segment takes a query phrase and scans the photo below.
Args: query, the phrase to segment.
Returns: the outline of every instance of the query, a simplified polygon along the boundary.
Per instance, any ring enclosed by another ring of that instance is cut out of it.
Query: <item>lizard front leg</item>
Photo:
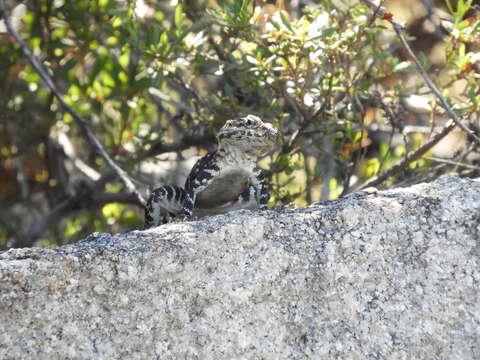
[[[185,197],[183,202],[182,211],[182,215],[186,217],[192,217],[194,206],[195,208],[196,195],[207,187],[208,187],[211,182],[214,178],[218,170],[210,168],[211,169],[203,169],[193,174],[196,175],[192,177],[187,180],[187,188],[185,192]]]
[[[207,154],[198,160],[192,169],[185,183],[185,197],[182,206],[182,210],[181,212],[184,217],[191,217],[195,206],[196,195],[207,187],[214,178],[220,171],[220,170],[217,164],[217,151],[215,151]]]
[[[259,181],[259,177],[255,177],[255,181],[250,180],[246,185],[242,193],[238,197],[238,198],[229,205],[229,209],[253,209],[255,206],[259,209],[266,209],[270,195],[268,186],[265,179],[260,179],[263,181]]]
[[[187,191],[185,197],[185,199],[182,205],[182,216],[187,217],[191,217],[192,215],[195,204],[196,194],[193,188],[192,190]]]

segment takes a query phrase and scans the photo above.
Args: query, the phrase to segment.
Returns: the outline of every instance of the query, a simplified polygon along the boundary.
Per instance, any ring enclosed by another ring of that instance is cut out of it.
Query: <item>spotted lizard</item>
[[[145,208],[145,227],[157,226],[168,222],[176,218],[185,218],[224,213],[239,209],[265,209],[270,196],[264,172],[256,166],[257,159],[272,150],[277,142],[278,131],[273,125],[263,122],[259,117],[252,115],[228,120],[217,134],[218,148],[208,153],[197,161],[186,180],[184,188],[174,185],[164,185],[152,191]]]

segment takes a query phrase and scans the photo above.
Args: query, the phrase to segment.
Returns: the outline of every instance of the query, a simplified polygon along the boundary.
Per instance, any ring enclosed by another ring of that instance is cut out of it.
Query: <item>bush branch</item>
[[[384,172],[374,177],[366,182],[360,186],[360,189],[364,189],[369,187],[376,186],[380,184],[390,177],[404,170],[408,165],[410,163],[420,158],[434,146],[454,129],[456,125],[452,120],[449,120],[445,127],[444,127],[440,133],[431,138],[431,140],[424,144],[416,150],[410,153],[401,161]]]
[[[44,82],[58,100],[67,113],[69,113],[77,124],[97,154],[102,157],[107,164],[111,167],[120,178],[127,188],[135,197],[139,205],[143,206],[145,205],[145,201],[125,171],[118,166],[108,154],[105,150],[102,145],[92,132],[88,124],[70,105],[66,103],[61,93],[53,81],[33,55],[25,41],[21,37],[11,23],[3,0],[0,0],[0,19],[3,18],[8,31],[16,40],[20,46],[22,51],[35,70],[36,70]]]
[[[415,63],[421,75],[428,86],[439,100],[442,105],[450,117],[455,123],[459,127],[465,132],[480,146],[480,139],[473,131],[463,124],[461,120],[449,105],[446,99],[442,95],[440,91],[429,76],[420,62],[409,45],[402,32],[405,29],[404,26],[394,21],[391,17],[392,15],[384,8],[376,4],[371,0],[361,0],[369,6],[375,9],[375,14],[379,15],[391,24],[399,39],[402,45],[408,53]]]
[[[138,200],[134,194],[128,193],[93,192],[93,194],[87,194],[81,191],[75,195],[70,196],[57,204],[51,209],[49,213],[34,222],[25,233],[17,233],[17,239],[9,247],[16,248],[31,247],[47,230],[51,226],[59,222],[66,217],[77,211],[85,209],[97,209],[108,203],[117,202],[125,204],[137,204]],[[84,201],[87,197],[88,201]]]

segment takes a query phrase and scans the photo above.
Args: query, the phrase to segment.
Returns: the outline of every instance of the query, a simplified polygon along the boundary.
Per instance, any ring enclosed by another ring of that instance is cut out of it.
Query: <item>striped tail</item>
[[[165,185],[153,190],[147,202],[145,209],[145,227],[147,228],[164,224],[168,222],[182,212],[182,207],[186,193],[183,188],[173,185]]]

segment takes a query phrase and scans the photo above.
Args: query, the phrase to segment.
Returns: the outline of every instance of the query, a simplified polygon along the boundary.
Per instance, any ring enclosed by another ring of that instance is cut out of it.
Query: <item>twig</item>
[[[379,15],[383,18],[387,20],[389,18],[388,14],[390,14],[381,4],[380,2],[371,0],[361,0],[376,12],[374,12],[374,18],[377,14]],[[396,22],[390,18],[388,21],[393,25],[403,30],[405,29],[405,27],[399,23]]]
[[[48,214],[37,220],[32,224],[24,234],[18,234],[16,240],[9,247],[16,248],[30,247],[35,243],[50,226],[57,223],[72,212],[83,209],[94,209],[109,203],[116,202],[135,204],[139,201],[133,194],[120,193],[94,192],[91,196],[81,191],[77,194],[69,197],[54,206]],[[85,201],[85,197],[88,197],[88,205]]]
[[[323,102],[319,109],[314,112],[311,116],[307,117],[305,113],[301,111],[301,114],[303,121],[300,127],[291,135],[289,140],[285,143],[287,144],[284,152],[289,152],[292,148],[299,136],[304,134],[306,129],[319,115],[323,113],[331,97],[331,93],[333,82],[333,76],[330,76],[329,83],[329,88],[326,94]],[[291,103],[292,101],[295,103],[294,105],[298,106],[295,101],[291,100],[287,93],[285,96]]]
[[[461,167],[478,171],[480,171],[480,167],[455,161],[434,157],[425,157],[425,159],[445,164]]]
[[[66,111],[66,112],[70,114],[82,131],[85,137],[86,137],[97,154],[102,157],[107,164],[111,167],[120,178],[128,189],[135,197],[139,205],[144,206],[145,204],[145,200],[139,192],[125,171],[118,166],[108,154],[105,150],[102,145],[92,132],[88,124],[70,105],[66,103],[60,91],[50,77],[45,71],[40,63],[36,59],[29,49],[28,46],[13,26],[12,26],[3,0],[0,0],[0,19],[3,18],[8,31],[16,40],[20,46],[25,56],[60,103]]]
[[[388,170],[371,179],[360,186],[360,189],[366,189],[364,188],[375,186],[380,184],[391,176],[404,170],[408,165],[410,163],[420,158],[442,139],[447,135],[455,128],[456,124],[451,120],[449,120],[446,125],[441,132],[436,135],[429,141],[416,150],[407,155],[402,161],[388,169]]]
[[[361,0],[369,6],[376,9],[377,13],[382,16],[385,20],[389,21],[400,40],[401,44],[407,51],[410,56],[414,61],[421,75],[429,87],[438,99],[450,117],[455,123],[458,126],[464,131],[480,146],[480,138],[470,129],[465,125],[462,122],[453,110],[448,104],[447,101],[433,82],[412,50],[402,33],[402,30],[405,30],[404,26],[396,22],[392,18],[392,14],[390,13],[384,8],[375,4],[372,0]]]
[[[403,160],[386,171],[378,175],[361,185],[359,189],[363,189],[380,184],[391,176],[404,170],[410,162],[417,160],[453,130],[456,125],[466,132],[480,145],[480,140],[473,132],[465,126],[457,116],[428,75],[419,61],[411,49],[401,31],[405,30],[404,26],[394,21],[391,14],[386,11],[383,7],[379,6],[371,0],[361,0],[368,5],[375,9],[377,14],[391,23],[402,44],[414,61],[420,73],[427,84],[437,97],[452,119],[446,125],[441,132],[436,135],[429,141],[413,152],[406,155]]]
[[[156,156],[163,153],[170,152],[176,152],[181,151],[193,146],[200,146],[209,145],[215,143],[215,138],[210,132],[205,134],[197,135],[190,135],[186,136],[181,139],[176,143],[166,144],[163,142],[159,142],[151,145],[151,148],[140,153],[136,155],[136,159],[127,163],[131,166],[136,164],[141,161],[145,160],[147,158]]]
[[[448,104],[445,98],[441,94],[439,90],[430,78],[417,58],[414,54],[403,35],[401,32],[401,30],[394,26],[394,29],[399,37],[403,45],[415,62],[420,73],[429,87],[430,87],[432,91],[438,98],[450,117],[455,123],[459,127],[464,131],[480,146],[480,138],[470,129],[465,125]]]
[[[9,247],[15,248],[19,248],[28,247],[32,246],[37,239],[44,233],[49,226],[57,222],[64,216],[69,213],[69,211],[77,201],[81,198],[80,195],[77,195],[66,199],[56,205],[47,215],[36,221],[28,228],[28,231],[23,234],[18,233],[16,241]]]

